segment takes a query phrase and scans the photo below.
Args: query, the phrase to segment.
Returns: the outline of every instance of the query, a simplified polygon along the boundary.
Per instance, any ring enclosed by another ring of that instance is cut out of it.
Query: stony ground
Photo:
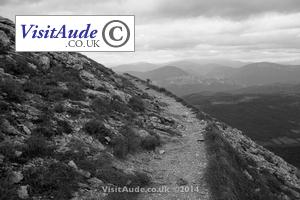
[[[188,108],[171,98],[161,93],[151,90],[145,90],[144,86],[138,86],[147,92],[151,95],[156,97],[160,102],[164,102],[168,105],[163,113],[167,116],[173,118],[176,122],[181,136],[165,137],[165,144],[160,147],[155,153],[146,153],[138,155],[135,159],[144,161],[144,170],[150,172],[153,183],[148,188],[168,188],[170,192],[141,193],[138,199],[145,200],[154,200],[162,199],[167,200],[171,199],[190,200],[198,199],[203,200],[209,199],[209,192],[208,187],[205,181],[204,175],[207,164],[207,158],[205,146],[202,133],[204,131],[205,123],[206,122],[198,120],[193,112]]]

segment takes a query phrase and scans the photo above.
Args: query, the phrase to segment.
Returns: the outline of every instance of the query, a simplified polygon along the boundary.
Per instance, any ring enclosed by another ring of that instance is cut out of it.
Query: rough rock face
[[[149,116],[160,116],[160,107],[157,101],[145,94],[124,77],[116,74],[111,70],[92,60],[83,55],[76,53],[15,53],[14,48],[14,24],[9,20],[0,17],[0,199],[97,199],[110,198],[108,194],[100,190],[100,185],[122,186],[143,183],[147,176],[137,169],[130,173],[117,164],[129,154],[145,150],[141,144],[145,140],[158,144],[158,134],[152,129],[153,124]],[[163,119],[159,122],[155,122],[156,126],[163,126],[169,129],[176,129],[170,125],[164,125]]]
[[[240,130],[235,129],[225,125],[223,123],[217,122],[216,125],[217,131],[230,147],[232,147],[237,154],[241,159],[245,161],[246,165],[240,165],[246,178],[252,183],[259,182],[264,185],[266,189],[271,195],[272,199],[282,199],[286,200],[293,199],[300,199],[300,174],[298,169],[284,161],[281,157],[277,156],[273,153],[261,146],[256,143],[246,136],[242,134]],[[255,188],[253,193],[258,193],[263,192],[261,188]]]

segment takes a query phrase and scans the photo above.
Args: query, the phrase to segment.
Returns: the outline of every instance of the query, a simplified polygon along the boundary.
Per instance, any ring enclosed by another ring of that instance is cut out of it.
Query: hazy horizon
[[[179,62],[185,62],[198,63],[201,65],[207,65],[214,64],[221,65],[229,67],[237,68],[242,67],[248,64],[255,63],[273,63],[282,65],[286,65],[299,66],[300,68],[300,60],[289,61],[283,62],[277,62],[261,60],[257,61],[251,61],[231,60],[212,60],[190,59],[187,59],[183,60],[173,60],[166,62],[149,62],[145,61],[127,62],[119,64],[117,64],[109,66],[109,67],[113,68],[117,68],[124,65],[128,65],[145,64],[153,64],[159,66],[157,67],[162,67],[167,66],[174,63]],[[222,61],[232,62],[236,62],[236,63],[240,62],[240,64],[231,65],[229,64],[222,64]]]

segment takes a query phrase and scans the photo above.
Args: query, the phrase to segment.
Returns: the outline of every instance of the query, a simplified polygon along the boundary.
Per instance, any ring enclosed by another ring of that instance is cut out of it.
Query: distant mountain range
[[[294,65],[282,65],[274,63],[271,63],[264,62],[260,63],[255,63],[247,65],[241,68],[238,68],[232,71],[232,73],[228,76],[226,77],[228,78],[235,81],[236,83],[241,84],[246,86],[261,85],[271,84],[278,83],[299,83],[300,81],[300,66]]]
[[[210,69],[212,65],[223,66],[230,66],[235,68],[243,66],[250,63],[238,61],[224,60],[222,60],[196,59],[191,59],[187,60],[181,60],[163,63],[157,63],[157,64],[145,62],[140,62],[125,64],[119,65],[112,67],[113,70],[117,72],[126,72],[131,71],[144,72],[149,71],[165,66],[175,66],[186,71],[193,71],[200,72],[200,69],[203,68],[203,72],[205,72],[209,69]]]
[[[176,67],[170,66],[166,66],[160,68],[145,72],[136,72],[132,71],[127,73],[129,73],[140,78],[145,79],[143,80],[149,79],[156,84],[161,85],[173,83],[174,84],[181,82],[181,80],[184,80],[193,81],[193,76],[187,72],[180,69]]]
[[[133,71],[140,72],[144,72],[155,69],[160,67],[161,66],[156,64],[144,62],[139,62],[137,63],[126,64],[115,66],[117,67],[113,67],[113,70],[117,72],[126,72]]]
[[[152,80],[162,81],[168,79],[179,77],[191,76],[190,74],[184,71],[183,70],[173,66],[167,66],[163,67],[149,71],[142,73],[142,71],[132,75],[137,75],[144,79],[146,79],[148,78]],[[134,73],[133,71],[132,73]]]
[[[245,91],[247,90],[252,93],[256,91],[281,90],[295,90],[293,88],[295,84],[300,84],[300,66],[296,65],[285,65],[267,62],[263,62],[247,64],[241,67],[232,67],[220,64],[210,63],[201,65],[191,61],[179,61],[171,63],[172,65],[157,67],[157,65],[146,64],[154,69],[147,71],[134,71],[133,69],[139,68],[139,65],[127,66],[128,67],[120,66],[120,69],[125,70],[125,68],[132,69],[127,71],[121,71],[126,72],[143,79],[150,79],[155,84],[165,87],[180,96],[195,93],[207,91],[210,92],[216,92]],[[146,65],[141,65],[144,70]]]

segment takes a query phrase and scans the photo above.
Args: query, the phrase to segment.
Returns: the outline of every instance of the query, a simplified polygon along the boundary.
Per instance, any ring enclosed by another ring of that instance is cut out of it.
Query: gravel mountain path
[[[146,90],[144,85],[139,85],[139,88],[142,89],[149,94],[157,98],[161,102],[165,102],[168,106],[164,109],[163,115],[173,118],[178,124],[178,130],[182,136],[173,136],[173,139],[162,145],[158,151],[149,156],[149,154],[140,156],[145,156],[144,160],[147,161],[145,166],[151,174],[153,183],[147,188],[152,189],[161,190],[160,192],[142,193],[138,196],[138,200],[206,200],[210,199],[210,195],[207,183],[206,182],[204,176],[208,161],[207,159],[206,148],[202,134],[204,131],[206,125],[205,121],[200,121],[190,109],[168,96],[148,88]]]

